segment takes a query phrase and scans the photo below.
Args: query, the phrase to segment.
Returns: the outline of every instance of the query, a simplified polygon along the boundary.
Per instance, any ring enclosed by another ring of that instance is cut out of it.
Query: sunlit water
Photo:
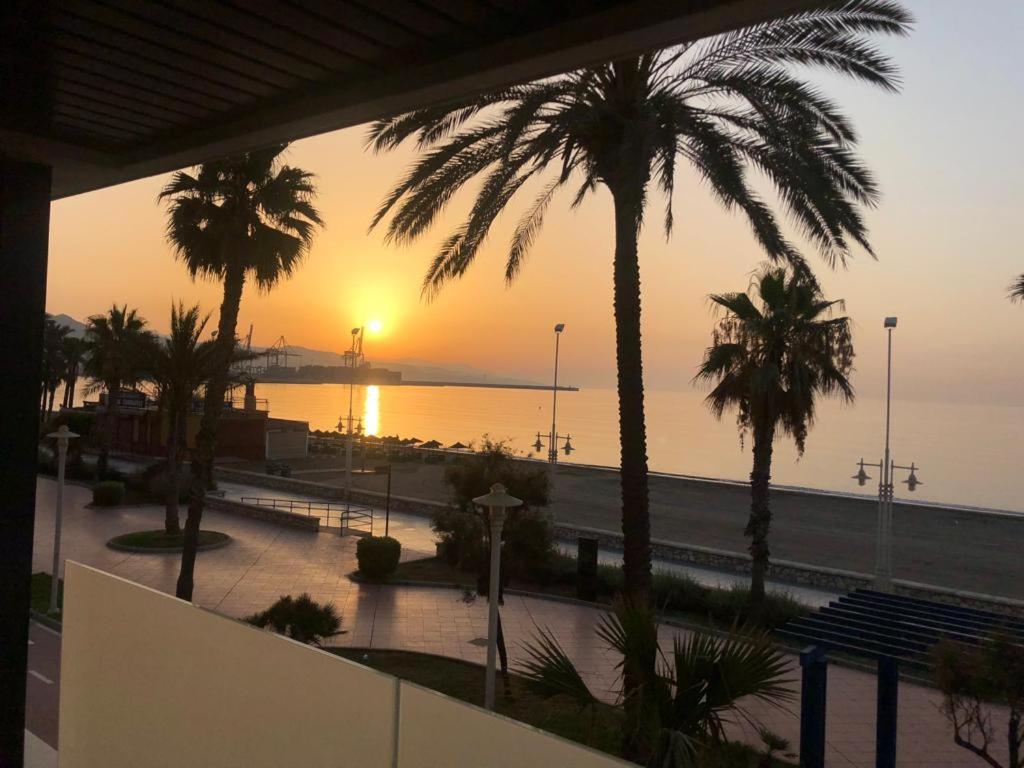
[[[922,484],[911,497],[903,485],[897,487],[896,495],[928,501],[1024,512],[1021,485],[1024,474],[1024,408],[1017,406],[987,406],[899,401],[893,405],[893,457],[898,464],[917,463]],[[355,412],[370,433],[439,441],[445,444],[478,442],[484,435],[509,441],[516,450],[530,456],[536,433],[548,434],[551,421],[551,392],[453,387],[370,387],[355,387]],[[646,399],[649,462],[652,471],[743,481],[750,473],[750,444],[742,448],[731,416],[718,423],[703,406],[700,392],[648,391]],[[774,483],[842,492],[873,492],[878,472],[863,490],[852,479],[859,457],[878,462],[882,449],[884,403],[861,397],[854,408],[823,402],[801,459],[789,439],[777,439],[773,467]],[[561,392],[558,397],[558,432],[572,435],[573,463],[618,466],[617,401],[612,389],[586,389],[579,392]],[[311,429],[335,430],[343,412],[347,415],[349,393],[347,385],[258,384],[256,396],[268,399],[272,416],[309,421]]]

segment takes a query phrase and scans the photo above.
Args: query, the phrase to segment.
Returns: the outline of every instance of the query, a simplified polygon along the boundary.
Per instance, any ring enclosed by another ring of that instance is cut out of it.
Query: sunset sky
[[[868,216],[879,261],[859,253],[847,271],[831,272],[818,260],[828,297],[845,299],[855,323],[858,360],[855,384],[866,396],[880,393],[884,367],[883,315],[898,314],[896,383],[906,398],[1021,404],[1024,375],[1024,308],[1004,299],[1010,278],[1024,271],[1024,251],[1018,234],[1024,203],[1019,145],[1024,106],[1023,5],[1015,0],[991,0],[979,5],[950,0],[909,2],[918,23],[910,39],[881,41],[903,70],[903,94],[891,95],[857,84],[818,78],[859,126],[862,154],[879,179],[884,199]],[[459,198],[449,215],[414,247],[392,247],[366,229],[376,205],[413,157],[409,151],[378,157],[364,151],[365,125],[294,143],[286,161],[318,174],[319,205],[327,224],[298,273],[266,296],[247,287],[240,314],[239,335],[254,325],[254,344],[270,344],[282,334],[293,344],[342,351],[352,326],[379,320],[381,331],[366,338],[369,359],[465,363],[500,374],[546,380],[550,373],[552,325],[564,321],[562,380],[589,387],[614,383],[613,320],[611,310],[612,225],[610,199],[603,189],[575,212],[568,211],[569,195],[556,201],[519,281],[508,290],[501,279],[508,236],[530,196],[524,196],[501,221],[469,274],[428,304],[419,299],[420,281],[433,251],[470,199]],[[164,242],[165,211],[155,202],[163,176],[59,201],[52,208],[48,310],[82,319],[117,302],[136,306],[157,330],[166,331],[171,300],[197,301],[215,314],[221,297],[218,284],[191,282]],[[743,289],[761,257],[743,219],[725,214],[691,174],[677,179],[675,236],[666,243],[661,226],[662,201],[653,197],[640,246],[644,294],[644,354],[650,387],[687,388],[714,323],[706,298],[707,293]]]

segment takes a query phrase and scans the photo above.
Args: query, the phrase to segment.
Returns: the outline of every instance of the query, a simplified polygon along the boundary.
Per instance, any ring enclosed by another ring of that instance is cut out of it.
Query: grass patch
[[[31,610],[47,615],[56,620],[61,621],[64,587],[62,578],[58,583],[58,610],[55,614],[49,612],[52,578],[49,573],[38,572],[31,575]]]
[[[684,574],[656,570],[652,581],[653,600],[656,607],[663,614],[723,629],[748,624],[773,630],[798,617],[806,614],[811,610],[788,595],[776,593],[767,593],[763,607],[755,613],[749,605],[749,590],[744,584],[725,588],[709,587]],[[440,558],[429,558],[400,563],[392,579],[476,586],[476,575],[462,571]],[[575,597],[576,562],[574,558],[560,554],[552,558],[552,564],[535,580],[513,580],[510,587],[559,596]],[[622,568],[605,564],[598,566],[598,602],[608,604],[623,587]]]
[[[139,531],[123,534],[113,538],[108,542],[108,546],[116,549],[151,550],[157,551],[170,550],[181,550],[184,545],[184,532],[170,534],[162,530]],[[224,545],[230,541],[230,537],[226,534],[218,531],[203,530],[199,532],[199,550],[214,548]]]
[[[503,715],[570,740],[613,755],[621,756],[621,711],[604,704],[592,710],[581,711],[574,701],[568,697],[540,698],[530,693],[523,679],[513,674],[507,696],[501,674],[497,675],[496,712]],[[485,668],[468,662],[420,653],[403,651],[330,648],[330,652],[361,664],[474,705],[483,705]],[[755,768],[761,765],[761,754],[744,744],[728,743],[704,756],[700,764],[704,768]],[[789,764],[773,760],[772,766],[785,766]]]

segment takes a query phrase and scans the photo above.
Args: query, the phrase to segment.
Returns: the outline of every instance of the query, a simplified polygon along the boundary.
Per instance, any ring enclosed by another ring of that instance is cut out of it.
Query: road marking
[[[52,685],[54,681],[34,670],[29,670],[29,674],[40,680],[44,683],[48,685]]]
[[[52,635],[59,637],[61,636],[61,633],[47,626],[35,621],[32,621],[32,625],[36,628]]]

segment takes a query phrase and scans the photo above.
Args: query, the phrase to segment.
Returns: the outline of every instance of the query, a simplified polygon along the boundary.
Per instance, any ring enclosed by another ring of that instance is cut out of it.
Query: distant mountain
[[[536,381],[495,374],[468,365],[460,364],[437,365],[426,361],[416,360],[374,360],[370,361],[373,367],[401,371],[404,380],[419,381],[479,382],[484,383],[518,385],[539,385]],[[310,365],[332,366],[345,364],[342,354],[329,351],[313,349],[301,346],[288,345],[289,351],[296,353],[297,357],[289,361],[293,366]],[[65,314],[54,315],[54,320],[59,324],[69,327],[73,336],[82,336],[87,328],[85,324]],[[254,351],[262,351],[267,347],[253,346]]]
[[[79,337],[83,336],[86,328],[85,324],[65,314],[59,314],[52,317],[57,324],[71,328],[71,336]]]

